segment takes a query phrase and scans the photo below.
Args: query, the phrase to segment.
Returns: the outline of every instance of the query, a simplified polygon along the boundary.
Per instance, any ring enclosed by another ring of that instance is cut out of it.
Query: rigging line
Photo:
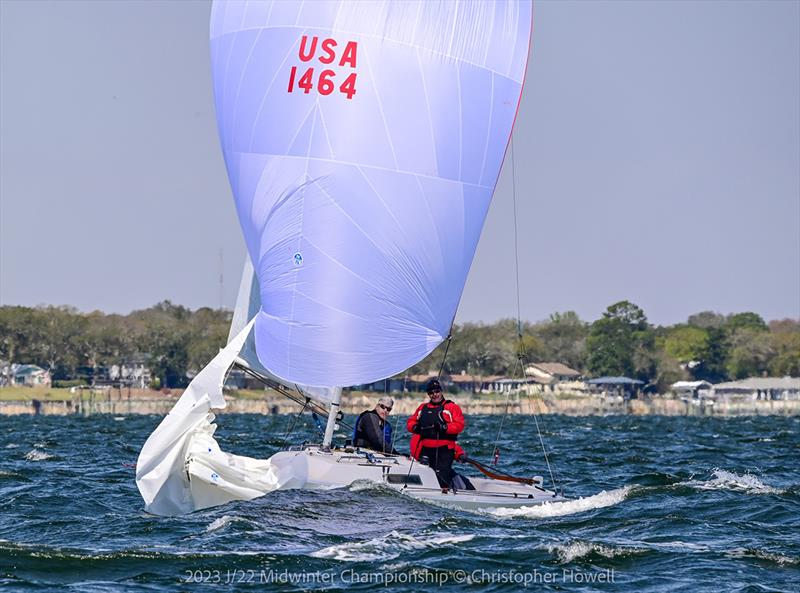
[[[392,433],[392,438],[390,444],[391,449],[394,450],[394,443],[397,436],[397,432],[399,428],[400,416],[399,413],[396,418],[394,429]],[[404,375],[403,385],[401,391],[401,395],[404,395],[405,393],[407,379],[407,375]]]
[[[512,133],[510,140],[513,212],[514,222],[515,281],[517,313],[517,327],[518,349],[517,357],[519,366],[515,366],[515,374],[517,368],[521,367],[522,377],[526,378],[525,363],[526,355],[522,331],[519,268],[518,225],[516,191],[516,180],[514,138]],[[533,414],[536,428],[545,461],[554,489],[558,488],[541,431],[538,415],[534,409]],[[497,446],[508,409],[509,390],[506,402],[506,410],[501,422],[497,440],[495,444],[495,462],[499,453]]]
[[[510,139],[511,172],[512,182],[512,190],[514,229],[514,248],[516,301],[517,317],[518,353],[517,361],[512,377],[516,374],[518,365],[520,361],[520,348],[522,344],[520,294],[519,272],[517,207],[516,198],[514,137],[512,132]],[[510,396],[510,384],[509,389],[506,395],[505,410],[501,420],[494,446],[493,455],[493,461],[496,466],[499,455],[498,445],[506,417],[508,413],[508,407]]]
[[[285,386],[267,378],[247,367],[235,362],[234,366],[281,395],[298,404],[306,404],[309,409],[315,412],[322,417],[327,418],[329,411],[318,403],[312,399],[309,404],[309,398],[300,393],[294,393]],[[339,423],[347,428],[354,428],[343,420],[339,421]]]
[[[548,457],[546,449],[540,429],[538,420],[538,416],[534,411],[533,415],[538,435],[544,456],[545,461],[555,493],[558,489],[558,485],[555,480],[553,472]],[[563,488],[562,493],[563,495]]]
[[[514,242],[516,294],[517,316],[517,322],[518,336],[521,342],[522,335],[521,322],[520,295],[519,268],[518,243],[517,204],[516,197],[515,174],[515,161],[514,138],[512,133],[511,140],[511,151],[512,179],[512,194],[513,204],[514,226]]]
[[[452,323],[451,328],[447,338],[447,342],[441,364],[437,376],[437,380],[441,377],[449,349],[452,339]]]
[[[299,417],[304,413],[308,406],[308,403],[311,401],[310,398],[306,398],[306,401],[303,407],[300,411],[295,417],[291,425],[283,439],[283,442],[281,446],[281,450],[285,448],[287,440],[293,431]]]
[[[497,465],[497,461],[499,458],[499,449],[498,445],[500,440],[505,421],[508,414],[509,403],[510,399],[511,386],[509,384],[509,388],[506,393],[506,398],[504,412],[498,430],[494,444],[493,453],[493,465]],[[519,356],[511,377],[517,376],[517,371],[520,361]]]

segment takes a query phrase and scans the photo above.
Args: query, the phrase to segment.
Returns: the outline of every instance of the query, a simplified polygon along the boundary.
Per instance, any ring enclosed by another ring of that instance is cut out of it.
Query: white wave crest
[[[370,490],[378,490],[395,492],[392,489],[381,483],[370,480],[363,479],[361,480],[357,480],[350,484],[349,489],[352,492],[358,492]]]
[[[211,532],[216,531],[225,527],[231,523],[235,521],[246,521],[241,517],[225,515],[218,518],[213,521],[206,527],[205,532],[207,533]]]
[[[41,461],[51,459],[55,456],[37,449],[33,449],[25,455],[25,459],[29,461]]]
[[[781,494],[783,490],[766,485],[757,477],[748,473],[741,475],[717,468],[713,470],[712,479],[705,481],[690,480],[679,484],[702,490],[728,490],[748,493],[751,494]]]
[[[575,541],[565,544],[555,544],[547,547],[548,552],[556,555],[560,563],[565,564],[569,563],[577,559],[588,556],[592,554],[597,554],[606,558],[611,558],[636,554],[646,553],[648,549],[640,548],[617,547],[580,541]]]
[[[472,540],[475,535],[459,535],[445,534],[436,536],[420,538],[398,532],[393,531],[384,536],[363,542],[349,542],[328,547],[309,554],[313,557],[352,562],[363,562],[387,560],[397,558],[403,552],[456,544]]]
[[[753,558],[770,562],[783,566],[795,566],[800,565],[800,558],[795,558],[785,555],[757,549],[735,549],[726,553],[726,556],[733,558]]]
[[[625,487],[609,491],[603,491],[597,494],[563,502],[546,502],[539,505],[510,508],[498,508],[486,512],[499,517],[517,517],[540,518],[554,517],[573,514],[615,505],[623,501],[631,491],[632,486]]]

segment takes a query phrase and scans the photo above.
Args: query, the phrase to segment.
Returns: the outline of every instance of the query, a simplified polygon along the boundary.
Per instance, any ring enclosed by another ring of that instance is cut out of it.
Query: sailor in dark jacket
[[[357,447],[374,450],[380,452],[397,454],[392,445],[392,435],[391,426],[387,419],[395,401],[386,395],[378,400],[377,404],[373,410],[368,410],[360,414],[355,423],[353,437],[353,445]]]

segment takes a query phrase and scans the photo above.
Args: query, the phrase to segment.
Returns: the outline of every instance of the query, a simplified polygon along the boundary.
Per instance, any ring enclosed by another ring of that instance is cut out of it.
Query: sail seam
[[[364,38],[374,39],[383,42],[389,42],[408,47],[414,47],[429,52],[442,58],[448,59],[481,69],[492,72],[503,78],[509,79],[519,84],[522,84],[522,78],[518,78],[485,65],[465,58],[461,56],[448,55],[447,53],[423,46],[413,44],[395,39],[388,39],[376,34],[364,33],[332,27],[331,28],[319,26],[311,27],[303,27],[291,25],[275,25],[264,27],[249,27],[219,35],[213,40],[215,41],[229,35],[234,35],[240,32],[261,29],[284,29],[303,28],[305,32],[310,30],[327,31],[334,30],[338,33]]]
[[[373,88],[386,135],[388,141],[395,167],[395,169],[399,169],[399,165],[395,148],[391,137],[391,133],[386,119],[382,101],[378,90],[378,86],[376,83]],[[367,68],[369,72],[370,80],[375,81],[374,75],[369,54],[365,46],[362,50],[367,64]]]
[[[299,45],[299,40],[291,44],[279,67],[276,70],[262,97],[259,107],[253,120],[253,124],[247,145],[248,145],[249,152],[253,152],[252,147],[256,130],[268,97],[274,83],[295,47]],[[307,28],[303,30],[304,35],[308,30]]]
[[[233,154],[247,154],[277,158],[298,159],[305,159],[328,163],[350,165],[356,167],[362,167],[385,171],[410,175],[416,177],[429,179],[468,186],[486,190],[494,189],[492,185],[486,185],[442,177],[433,176],[404,169],[394,169],[372,164],[313,156],[306,157],[297,155],[255,152],[251,150],[249,151],[229,151]]]
[[[428,120],[431,136],[433,155],[434,170],[437,177],[439,176],[438,157],[438,148],[436,140],[436,135],[433,123],[432,111],[430,105],[425,78],[424,71],[419,53],[419,48],[415,48],[415,53],[421,81],[427,112]]]

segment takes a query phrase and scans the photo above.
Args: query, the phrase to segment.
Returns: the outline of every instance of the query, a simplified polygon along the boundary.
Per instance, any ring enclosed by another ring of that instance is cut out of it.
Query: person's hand
[[[413,433],[416,434],[421,434],[422,430],[422,428],[419,423],[416,423],[413,428]]]
[[[440,419],[439,419],[436,424],[436,428],[441,432],[446,432],[448,427],[447,423]]]

